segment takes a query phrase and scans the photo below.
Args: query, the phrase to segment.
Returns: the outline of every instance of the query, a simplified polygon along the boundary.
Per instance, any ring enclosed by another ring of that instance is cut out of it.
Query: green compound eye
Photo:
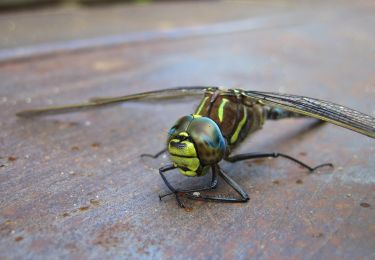
[[[175,134],[176,130],[176,129],[175,125],[174,127],[170,128],[169,132],[168,130],[168,135],[170,135],[170,136],[174,134]]]
[[[178,120],[177,121],[172,128],[171,127],[167,134],[171,137],[181,132],[185,132],[191,122],[193,118],[193,116],[189,115],[183,117]]]
[[[194,118],[194,119],[189,126],[188,131],[197,148],[197,152],[200,159],[201,164],[206,165],[210,165],[219,162],[223,157],[225,153],[226,149],[226,142],[219,128],[215,122],[212,119],[205,117]]]

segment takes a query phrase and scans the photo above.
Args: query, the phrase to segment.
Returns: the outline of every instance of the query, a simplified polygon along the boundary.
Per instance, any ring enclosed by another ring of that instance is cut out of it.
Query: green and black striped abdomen
[[[262,106],[263,105],[255,104],[251,106],[246,106],[242,104],[241,99],[234,91],[207,91],[203,99],[196,110],[195,114],[208,117],[215,121],[219,127],[227,141],[227,144],[232,148],[245,139],[247,135],[261,128],[266,118],[266,113]]]
[[[292,118],[305,117],[307,116],[290,111],[277,107],[264,107],[264,108],[266,111],[267,119],[275,120],[287,118]]]

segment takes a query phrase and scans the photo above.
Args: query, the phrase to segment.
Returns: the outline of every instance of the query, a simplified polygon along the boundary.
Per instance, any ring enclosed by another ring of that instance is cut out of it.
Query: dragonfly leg
[[[233,163],[239,161],[250,159],[265,158],[276,158],[280,157],[285,158],[294,162],[300,165],[309,170],[310,174],[311,173],[318,169],[322,167],[333,167],[333,163],[327,163],[318,165],[314,167],[309,166],[301,161],[295,158],[285,154],[279,153],[247,153],[245,154],[241,154],[232,156],[225,159],[227,161]]]
[[[217,170],[219,174],[229,186],[230,186],[242,197],[240,198],[226,197],[212,196],[196,195],[191,193],[187,193],[183,195],[190,199],[205,201],[222,202],[239,203],[237,202],[242,203],[246,202],[250,199],[247,193],[243,190],[239,184],[238,184],[231,178],[217,165],[213,167],[213,172]]]
[[[159,157],[161,155],[167,151],[167,148],[164,148],[164,149],[153,155],[154,154],[141,154],[140,157],[149,157],[155,159]]]
[[[166,178],[163,173],[168,171],[171,170],[175,169],[176,167],[172,165],[167,165],[165,166],[160,168],[159,171],[160,174],[163,180],[167,187],[171,190],[172,194],[175,194],[175,197],[178,204],[181,208],[185,208],[184,204],[181,201],[179,197],[178,191],[170,184]],[[160,195],[159,198],[161,199]]]
[[[218,183],[217,172],[213,170],[212,171],[212,176],[210,185],[205,187],[187,189],[185,190],[175,189],[168,181],[163,173],[164,172],[177,168],[171,165],[169,165],[163,167],[159,169],[161,176],[166,185],[171,191],[171,192],[161,195],[159,195],[159,197],[160,201],[163,197],[175,194],[176,198],[177,201],[180,207],[184,208],[184,204],[180,202],[179,196],[183,196],[188,193],[192,193],[200,191],[215,189],[216,188]]]

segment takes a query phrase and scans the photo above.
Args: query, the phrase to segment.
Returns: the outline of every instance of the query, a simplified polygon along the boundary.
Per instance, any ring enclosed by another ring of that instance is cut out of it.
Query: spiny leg
[[[159,195],[159,197],[160,201],[163,197],[170,195],[175,194],[176,199],[179,206],[183,208],[185,207],[183,203],[181,202],[179,198],[179,194],[186,194],[195,192],[200,191],[215,189],[216,188],[218,183],[217,173],[212,167],[212,176],[210,186],[206,187],[197,188],[193,188],[185,190],[182,190],[176,189],[169,183],[167,179],[163,173],[176,168],[176,167],[172,165],[169,165],[162,167],[158,170],[163,180],[166,185],[171,191],[172,192],[163,195]]]
[[[183,208],[185,207],[183,203],[180,200],[177,193],[176,189],[170,184],[166,178],[163,173],[176,168],[175,166],[171,164],[172,165],[167,165],[159,169],[159,172],[163,180],[166,185],[175,195],[178,205]]]
[[[164,149],[153,155],[154,154],[141,154],[140,157],[149,157],[155,159],[159,157],[161,155],[167,151],[167,148],[164,148]]]
[[[282,157],[290,160],[300,165],[309,170],[310,174],[311,173],[318,169],[322,167],[327,167],[325,166],[333,167],[333,164],[331,163],[320,164],[320,165],[313,167],[311,167],[299,160],[295,158],[285,154],[279,153],[248,153],[244,154],[241,154],[232,156],[225,159],[227,161],[232,163],[244,160],[250,159],[265,158],[269,157],[274,158]]]
[[[225,197],[211,196],[207,196],[201,195],[197,196],[193,194],[189,193],[184,194],[186,197],[191,199],[205,201],[222,202],[239,203],[237,202],[242,203],[246,202],[250,199],[247,193],[243,190],[239,184],[238,184],[231,178],[217,165],[216,165],[212,167],[214,171],[218,170],[218,174],[223,178],[225,182],[235,190],[241,197],[242,198]]]
[[[201,191],[209,190],[214,189],[217,187],[218,181],[217,175],[216,171],[212,171],[212,176],[210,186],[194,188],[192,188],[184,190],[176,190],[177,192],[181,194],[182,193],[191,193]],[[173,194],[175,192],[171,192],[161,195],[159,195],[159,199],[161,200],[162,198]]]

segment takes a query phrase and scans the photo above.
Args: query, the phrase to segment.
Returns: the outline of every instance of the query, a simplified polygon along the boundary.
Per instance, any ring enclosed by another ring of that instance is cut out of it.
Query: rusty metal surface
[[[166,131],[179,116],[192,112],[197,102],[160,105],[130,104],[101,110],[34,120],[19,120],[13,115],[21,109],[82,101],[90,97],[118,95],[179,85],[219,85],[267,91],[277,91],[309,96],[334,101],[373,115],[375,94],[374,79],[374,6],[372,1],[347,2],[325,4],[288,4],[281,2],[268,2],[266,17],[279,16],[280,5],[288,6],[288,15],[294,24],[233,33],[175,39],[153,39],[105,48],[89,49],[21,60],[11,60],[0,63],[0,259],[61,257],[82,259],[110,257],[197,258],[322,258],[375,258],[375,179],[374,140],[329,124],[313,127],[314,121],[301,119],[267,123],[264,130],[254,135],[236,152],[255,151],[277,151],[296,156],[313,165],[325,162],[334,162],[335,170],[326,169],[311,175],[292,163],[281,159],[243,162],[232,165],[223,163],[223,168],[250,193],[251,200],[246,204],[221,204],[185,201],[192,209],[180,210],[171,196],[160,203],[157,195],[167,190],[155,169],[168,159],[142,160],[139,155],[145,152],[155,152],[163,148]],[[239,2],[232,5],[211,2],[216,22],[220,22],[219,12],[242,13],[245,8],[251,9],[247,19],[260,18],[264,15],[264,4]],[[185,178],[173,172],[169,177],[183,188],[204,180]],[[155,16],[143,17],[152,26],[146,30],[158,30]],[[186,3],[180,12],[188,14],[197,7]],[[221,182],[216,193],[225,194],[231,191]]]

